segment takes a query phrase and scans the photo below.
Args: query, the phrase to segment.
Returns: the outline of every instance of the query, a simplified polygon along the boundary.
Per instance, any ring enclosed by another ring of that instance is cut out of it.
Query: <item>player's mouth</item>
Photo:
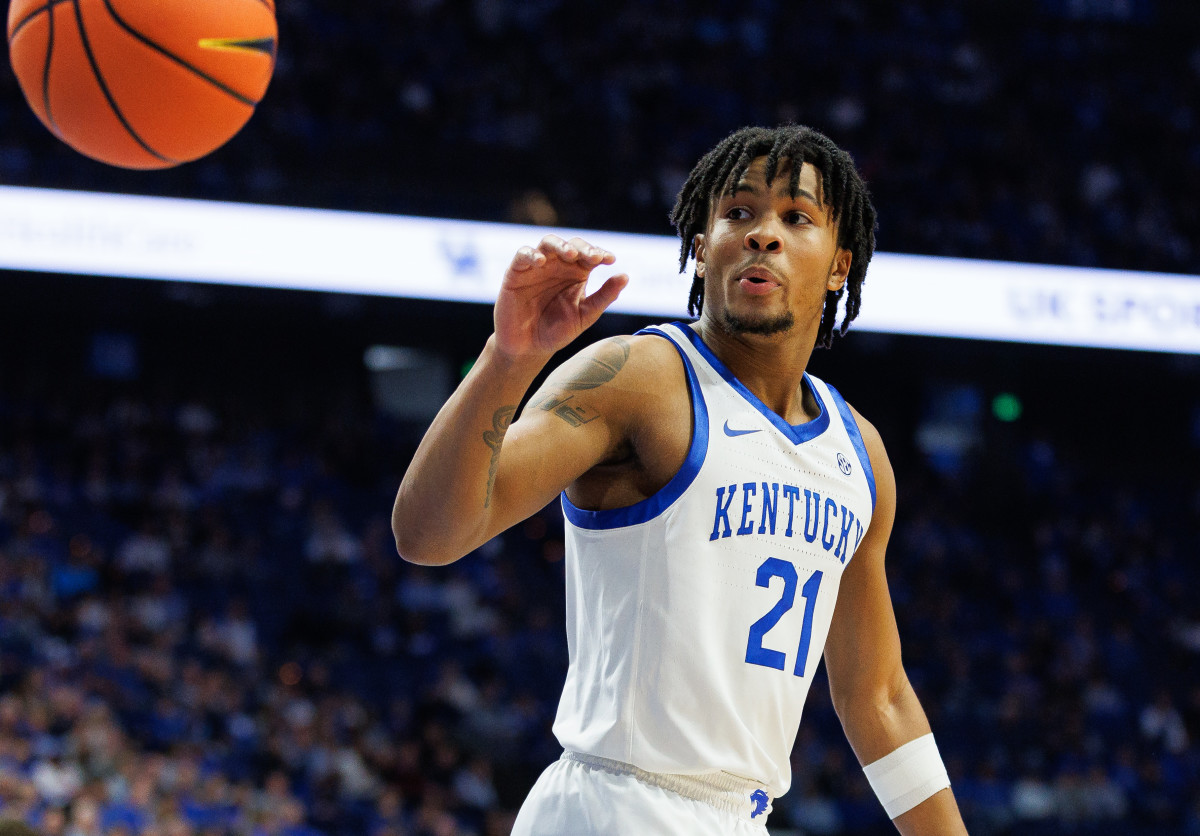
[[[736,282],[742,291],[755,295],[762,295],[772,292],[782,286],[780,281],[766,268],[759,266],[754,266],[740,272],[736,278]]]

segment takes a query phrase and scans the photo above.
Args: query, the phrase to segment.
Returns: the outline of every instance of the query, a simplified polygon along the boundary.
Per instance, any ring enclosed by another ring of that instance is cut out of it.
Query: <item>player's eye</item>
[[[730,220],[742,220],[747,219],[750,215],[749,211],[744,207],[738,206],[730,209],[725,213],[725,217]]]
[[[798,211],[791,212],[788,212],[785,216],[785,221],[790,224],[796,224],[796,225],[808,223],[810,222],[809,217],[803,213]]]

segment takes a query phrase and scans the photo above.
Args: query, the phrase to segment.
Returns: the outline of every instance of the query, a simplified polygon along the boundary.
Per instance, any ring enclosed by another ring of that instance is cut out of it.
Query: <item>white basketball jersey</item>
[[[692,404],[692,441],[683,467],[659,493],[630,507],[596,512],[578,509],[563,495],[566,524],[566,604],[570,666],[553,730],[563,748],[631,764],[649,772],[697,775],[724,772],[763,783],[775,797],[787,791],[791,777],[789,760],[811,679],[823,651],[843,571],[868,528],[875,500],[874,478],[861,434],[844,400],[833,388],[806,374],[804,382],[821,408],[818,418],[791,427],[742,385],[688,326],[678,323],[644,330],[671,339],[684,361]]]

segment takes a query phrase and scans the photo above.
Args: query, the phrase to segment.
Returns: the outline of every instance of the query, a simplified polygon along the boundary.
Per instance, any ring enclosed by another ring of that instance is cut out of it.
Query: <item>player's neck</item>
[[[731,333],[703,317],[695,326],[705,343],[738,380],[769,408],[791,424],[800,424],[814,417],[811,405],[806,408],[802,384],[803,377],[814,347],[816,334],[797,326],[785,332],[771,335],[743,334]]]

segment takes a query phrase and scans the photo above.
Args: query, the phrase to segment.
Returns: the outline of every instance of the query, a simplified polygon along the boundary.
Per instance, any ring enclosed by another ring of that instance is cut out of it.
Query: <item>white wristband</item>
[[[864,773],[890,819],[894,819],[916,806],[940,790],[950,786],[948,775],[939,753],[932,732],[904,744],[882,758],[864,767]]]

